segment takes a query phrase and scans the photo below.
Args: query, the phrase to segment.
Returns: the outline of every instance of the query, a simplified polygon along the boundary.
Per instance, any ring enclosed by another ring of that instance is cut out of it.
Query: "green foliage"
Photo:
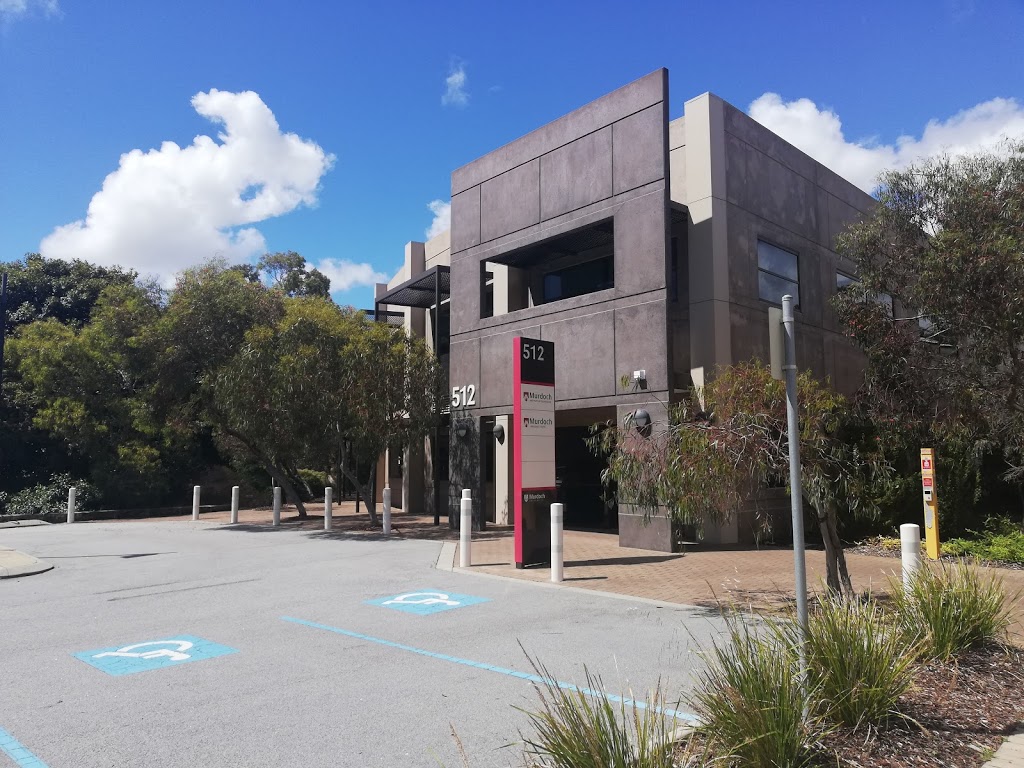
[[[811,690],[824,715],[832,721],[853,727],[881,725],[897,712],[897,700],[911,685],[916,650],[904,633],[895,631],[884,619],[880,608],[874,599],[863,601],[842,601],[826,596],[818,602],[809,618],[805,649]],[[794,625],[790,639],[794,644],[800,641],[798,628]]]
[[[897,620],[906,637],[922,639],[921,652],[927,656],[944,660],[981,643],[1002,639],[1010,623],[1010,609],[1002,581],[995,573],[984,573],[964,560],[954,563],[922,567],[912,579],[909,590],[904,590],[901,584],[893,582],[891,591]]]
[[[51,477],[48,482],[24,489],[8,497],[0,492],[0,506],[7,515],[34,515],[66,512],[69,488],[76,487],[76,509],[95,509],[99,496],[96,488],[84,479],[75,479],[67,474],[59,474]]]
[[[1024,563],[1024,533],[1018,527],[1010,525],[979,533],[975,533],[973,538],[954,538],[943,543],[943,552],[958,557],[969,557],[977,560],[1010,563]]]
[[[308,488],[313,495],[322,497],[328,484],[328,479],[326,473],[319,471],[301,468],[297,471],[298,475]]]
[[[796,648],[792,640],[792,632],[786,623],[768,620],[760,632],[734,618],[728,622],[728,643],[716,643],[706,655],[707,667],[700,674],[691,704],[717,757],[730,757],[737,768],[795,768],[812,764],[815,755],[810,746],[827,731],[824,720],[812,711],[805,714],[804,697],[799,680]]]
[[[274,288],[279,290],[289,297],[305,296],[329,299],[330,291],[330,280],[315,268],[307,269],[305,258],[296,252],[290,251],[263,255],[254,269],[257,274],[266,274]]]
[[[587,695],[584,689],[592,694],[604,690],[601,679],[585,670],[585,689],[558,684],[546,669],[534,663],[535,669],[545,682],[536,688],[541,701],[541,710],[527,713],[534,733],[523,737],[528,765],[538,768],[673,768],[673,746],[670,741],[675,720],[660,713],[666,706],[659,689],[647,697],[643,708],[621,701],[615,705],[605,694]]]

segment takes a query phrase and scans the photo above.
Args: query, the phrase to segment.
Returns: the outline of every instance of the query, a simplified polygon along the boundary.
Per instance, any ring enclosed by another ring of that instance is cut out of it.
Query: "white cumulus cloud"
[[[390,277],[376,270],[369,263],[355,263],[345,259],[324,259],[315,264],[316,268],[331,280],[331,293],[347,291],[355,286],[372,286],[376,283],[386,283]]]
[[[216,140],[202,134],[184,149],[171,141],[145,152],[137,148],[121,156],[118,168],[108,175],[90,202],[86,218],[56,228],[40,245],[40,254],[53,258],[79,258],[102,265],[117,265],[138,270],[143,275],[157,274],[166,280],[182,268],[220,255],[230,262],[245,262],[267,250],[264,236],[251,225],[289,212],[301,205],[316,205],[319,182],[335,159],[314,142],[281,130],[272,112],[254,91],[235,93],[215,89],[195,95],[191,102],[197,113],[224,127]]]
[[[446,90],[440,99],[443,106],[453,105],[460,107],[464,107],[468,104],[469,96],[467,89],[467,75],[464,63],[458,62],[452,64],[448,75],[445,80]]]
[[[451,225],[451,203],[438,199],[436,199],[427,204],[427,208],[430,210],[434,217],[425,234],[428,240],[436,236],[449,229]]]
[[[882,170],[903,168],[920,159],[945,153],[953,156],[994,147],[1004,139],[1024,136],[1024,107],[1014,99],[997,98],[975,105],[944,120],[930,119],[917,136],[908,135],[900,136],[890,145],[868,140],[848,140],[844,134],[839,116],[832,110],[819,107],[807,98],[786,102],[777,94],[768,92],[752,102],[748,111],[750,116],[834,171],[866,191],[873,190],[877,176]]]

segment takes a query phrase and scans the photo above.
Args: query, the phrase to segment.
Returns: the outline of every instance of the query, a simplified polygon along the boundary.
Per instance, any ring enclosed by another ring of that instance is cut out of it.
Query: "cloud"
[[[467,81],[467,76],[464,63],[460,62],[453,62],[445,81],[447,89],[440,99],[443,106],[452,105],[465,108],[469,100],[469,94],[466,89]]]
[[[62,15],[58,0],[0,0],[0,21],[12,21],[24,17],[31,11],[39,10],[47,17],[58,17]]]
[[[369,263],[356,263],[343,259],[325,259],[314,265],[317,269],[331,280],[331,293],[347,291],[354,287],[361,286],[372,286],[376,283],[386,283],[390,277],[377,271]]]
[[[434,217],[425,234],[428,240],[451,228],[451,203],[436,199],[427,204],[427,208],[431,211]]]
[[[757,99],[748,107],[750,116],[834,171],[868,192],[872,191],[879,172],[889,169],[901,169],[920,159],[945,153],[953,156],[992,148],[1005,138],[1024,136],[1024,107],[1014,99],[995,98],[962,111],[945,120],[933,119],[928,121],[918,136],[902,135],[891,144],[880,144],[871,140],[849,141],[844,135],[840,118],[833,110],[822,108],[807,98],[786,102],[777,94],[768,92]]]
[[[121,156],[118,168],[108,175],[90,202],[86,218],[56,228],[40,245],[41,254],[53,258],[79,258],[103,265],[119,265],[138,270],[142,275],[158,274],[166,281],[184,267],[221,255],[230,262],[245,262],[267,250],[264,236],[251,225],[289,212],[302,205],[315,206],[320,181],[335,159],[314,142],[281,131],[272,112],[254,91],[235,93],[213,89],[193,96],[192,105],[199,114],[224,127],[217,141],[205,135],[196,136],[192,144],[183,148],[170,141],[146,152],[136,148]]]

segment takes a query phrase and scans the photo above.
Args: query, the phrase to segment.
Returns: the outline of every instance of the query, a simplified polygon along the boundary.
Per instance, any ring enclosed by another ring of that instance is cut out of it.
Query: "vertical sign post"
[[[550,506],[555,500],[555,367],[553,342],[519,337],[513,339],[513,476],[515,563],[517,568],[535,565],[548,565],[551,560],[550,522]]]
[[[925,526],[926,549],[929,559],[938,560],[941,553],[938,524],[938,503],[935,485],[934,452],[932,448],[922,448],[920,452]]]

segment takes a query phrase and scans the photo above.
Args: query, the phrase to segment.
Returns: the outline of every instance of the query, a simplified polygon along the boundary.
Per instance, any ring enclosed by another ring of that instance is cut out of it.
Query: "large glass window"
[[[547,273],[544,277],[544,303],[586,294],[614,287],[614,258],[610,255],[602,258]]]
[[[789,294],[794,298],[795,306],[800,306],[799,286],[799,267],[797,254],[762,240],[758,240],[758,267],[759,295],[760,299],[776,304],[781,304],[782,296]]]

